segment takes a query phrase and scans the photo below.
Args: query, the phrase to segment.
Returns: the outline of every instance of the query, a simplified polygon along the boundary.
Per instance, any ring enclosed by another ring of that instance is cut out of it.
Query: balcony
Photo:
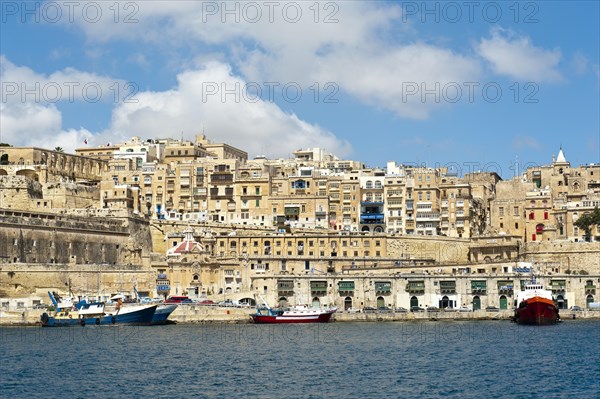
[[[421,214],[417,213],[416,221],[438,221],[440,218],[440,214],[438,213],[425,214]]]
[[[375,282],[375,290],[377,295],[389,295],[391,292],[391,282]]]
[[[552,294],[555,295],[564,295],[566,291],[566,281],[564,280],[554,280],[552,281],[551,282],[551,286]]]
[[[487,286],[485,281],[472,281],[471,284],[471,294],[476,295],[485,295],[487,292]]]
[[[501,295],[505,295],[512,296],[514,291],[514,286],[512,281],[500,281],[496,284],[498,284],[498,293]]]
[[[456,283],[453,281],[441,281],[440,284],[440,290],[441,294],[452,294],[456,293]]]
[[[326,295],[327,293],[327,282],[323,281],[319,281],[315,282],[314,281],[310,283],[311,293],[312,296],[319,296]]]
[[[285,280],[287,281],[278,281],[277,289],[279,297],[280,296],[293,296],[294,294],[294,285],[293,281],[289,281]]]
[[[338,283],[338,290],[341,296],[342,295],[351,295],[353,294],[355,289],[355,285],[354,281],[342,281]]]
[[[424,282],[409,282],[407,287],[406,288],[406,292],[417,295],[420,294],[424,294],[425,290]]]
[[[360,223],[365,224],[383,224],[384,222],[384,214],[382,213],[370,213],[368,214],[361,214],[360,219]]]

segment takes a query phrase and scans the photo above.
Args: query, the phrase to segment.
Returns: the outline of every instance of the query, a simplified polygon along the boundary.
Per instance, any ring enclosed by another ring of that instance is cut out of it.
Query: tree
[[[0,143],[0,147],[11,147],[13,146],[7,143]]]
[[[584,230],[585,232],[585,238],[588,242],[591,237],[592,226],[600,226],[600,209],[596,206],[592,212],[583,214],[582,216],[578,218],[574,225]]]
[[[64,149],[62,147],[58,146],[54,148],[54,151],[59,152],[64,152]]]

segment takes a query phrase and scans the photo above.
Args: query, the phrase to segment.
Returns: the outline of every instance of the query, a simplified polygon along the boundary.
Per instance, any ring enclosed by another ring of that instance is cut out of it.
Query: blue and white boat
[[[153,325],[174,324],[175,322],[167,319],[171,314],[178,306],[177,304],[167,304],[159,302],[151,323]],[[139,293],[134,286],[134,290],[138,303],[158,303],[155,301],[151,301],[150,298],[145,297],[141,297]]]
[[[154,304],[119,307],[113,312],[105,311],[105,302],[96,302],[88,303],[84,300],[74,304],[72,298],[68,298],[59,302],[49,291],[48,294],[56,309],[55,315],[51,316],[46,313],[41,314],[41,322],[44,327],[99,325],[111,325],[115,324],[126,325],[147,325],[151,324],[158,305]]]
[[[168,320],[168,318],[173,311],[179,306],[175,304],[159,304],[154,314],[151,324],[156,325],[162,324],[175,323],[174,321]]]

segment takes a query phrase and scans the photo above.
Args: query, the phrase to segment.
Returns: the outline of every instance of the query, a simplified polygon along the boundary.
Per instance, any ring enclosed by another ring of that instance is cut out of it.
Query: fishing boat
[[[166,303],[162,302],[163,303],[157,303],[157,307],[152,320],[151,323],[153,325],[174,324],[175,322],[167,319],[171,314],[178,306],[177,304]],[[139,293],[136,287],[134,287],[134,292],[136,296],[136,303],[153,303],[150,299],[146,297],[142,297]]]
[[[324,323],[329,322],[332,316],[336,312],[336,308],[323,309],[310,307],[303,305],[281,309],[279,308],[275,309],[268,306],[263,299],[264,306],[258,306],[256,313],[251,315],[254,323],[261,324],[290,323]]]
[[[41,316],[42,326],[46,327],[98,325],[111,325],[115,324],[126,325],[149,325],[152,321],[158,305],[154,304],[129,306],[126,307],[118,305],[115,311],[106,311],[104,302],[94,302],[88,303],[85,299],[75,304],[73,298],[67,298],[64,300],[57,295],[47,292],[56,309],[55,315],[51,316],[44,312]]]
[[[514,320],[520,324],[527,324],[540,325],[555,324],[559,319],[559,312],[557,307],[553,300],[551,291],[544,289],[543,285],[536,282],[533,276],[531,282],[525,285],[525,290],[518,293],[517,298],[517,305],[514,316]]]
[[[173,311],[179,306],[175,304],[159,304],[156,309],[151,324],[154,325],[166,324],[170,323],[172,324],[176,322],[169,320],[167,319]]]

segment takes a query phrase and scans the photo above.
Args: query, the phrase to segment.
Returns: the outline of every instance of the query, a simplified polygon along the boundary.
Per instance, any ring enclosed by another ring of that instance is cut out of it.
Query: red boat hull
[[[330,312],[317,315],[295,315],[291,316],[279,315],[275,316],[269,315],[252,315],[254,322],[258,324],[268,324],[291,323],[327,323],[331,318],[333,312]]]
[[[550,300],[543,298],[535,297],[522,302],[516,312],[515,317],[518,324],[529,324],[540,325],[555,324],[559,318],[558,310],[555,304]]]

